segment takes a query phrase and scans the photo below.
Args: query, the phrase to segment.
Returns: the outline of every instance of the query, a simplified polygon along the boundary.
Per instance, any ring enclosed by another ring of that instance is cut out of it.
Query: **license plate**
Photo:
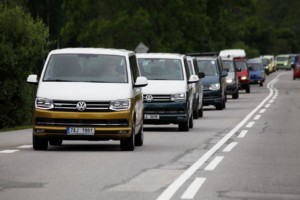
[[[67,135],[94,135],[95,132],[95,128],[81,127],[68,127],[67,130]]]
[[[144,119],[155,119],[156,120],[160,118],[159,115],[146,115],[148,114],[144,115]]]

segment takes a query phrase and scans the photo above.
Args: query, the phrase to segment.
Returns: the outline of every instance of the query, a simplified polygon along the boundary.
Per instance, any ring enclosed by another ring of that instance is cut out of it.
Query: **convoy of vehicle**
[[[267,55],[247,60],[244,49],[227,49],[220,52],[202,53],[190,53],[186,55],[174,53],[137,53],[128,50],[97,48],[68,48],[50,51],[40,75],[34,74],[28,75],[27,82],[38,85],[33,114],[33,129],[32,140],[34,150],[46,150],[49,145],[62,145],[63,140],[119,140],[121,150],[128,151],[133,151],[136,146],[143,146],[144,136],[143,130],[144,124],[173,124],[178,125],[178,131],[189,131],[193,126],[193,120],[203,116],[203,106],[214,106],[218,111],[226,108],[227,95],[232,95],[232,99],[239,99],[239,89],[245,89],[246,93],[250,93],[250,84],[258,84],[262,87],[266,77],[264,60],[268,59],[268,74],[279,69],[288,69],[293,68],[293,79],[300,78],[300,58],[297,54],[293,59],[290,54],[276,56],[276,61],[274,66],[274,56]]]

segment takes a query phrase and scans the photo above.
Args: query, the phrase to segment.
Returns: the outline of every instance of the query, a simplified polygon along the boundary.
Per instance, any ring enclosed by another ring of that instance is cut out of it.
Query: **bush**
[[[20,125],[30,124],[35,88],[27,84],[26,79],[30,73],[39,73],[42,67],[43,60],[46,53],[48,33],[46,26],[39,20],[35,21],[19,7],[7,7],[4,5],[0,4],[0,95],[0,114],[0,129]]]

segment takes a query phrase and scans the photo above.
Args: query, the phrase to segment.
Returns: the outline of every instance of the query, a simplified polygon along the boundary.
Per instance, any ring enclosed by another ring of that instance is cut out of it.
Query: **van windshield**
[[[216,61],[214,60],[197,60],[199,72],[203,72],[205,75],[206,76],[218,76],[219,74],[218,69],[216,63]]]
[[[222,62],[224,70],[228,71],[229,72],[234,72],[235,71],[234,66],[235,68],[233,61],[229,60],[222,60]]]
[[[277,58],[276,56],[276,61],[288,62],[286,61],[288,61],[288,57],[286,56],[278,56]]]
[[[235,61],[235,62],[237,69],[246,70],[248,69],[247,66],[246,62],[242,61]]]
[[[117,83],[127,83],[128,81],[125,58],[124,56],[110,55],[88,54],[53,54],[50,58],[44,74],[43,81],[62,82],[94,82]]]
[[[148,80],[184,80],[183,72],[182,67],[181,60],[179,59],[174,59],[154,58],[138,58],[139,68],[142,76],[146,76]]]

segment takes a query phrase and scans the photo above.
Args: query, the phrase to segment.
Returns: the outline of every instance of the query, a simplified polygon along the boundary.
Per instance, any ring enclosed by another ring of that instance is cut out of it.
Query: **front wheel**
[[[246,92],[246,93],[250,93],[250,85],[247,85]]]
[[[33,149],[36,150],[47,150],[48,146],[48,140],[41,137],[35,136],[33,135],[32,141],[33,143]]]
[[[185,131],[185,132],[189,131],[189,119],[185,120],[184,122],[180,122],[178,125],[179,131]]]
[[[143,144],[144,138],[143,125],[142,123],[140,130],[136,136],[135,137],[135,145],[138,146],[142,146]]]
[[[135,147],[135,122],[133,122],[132,127],[132,129],[131,134],[129,138],[123,139],[120,141],[120,147],[122,151],[133,151]]]

